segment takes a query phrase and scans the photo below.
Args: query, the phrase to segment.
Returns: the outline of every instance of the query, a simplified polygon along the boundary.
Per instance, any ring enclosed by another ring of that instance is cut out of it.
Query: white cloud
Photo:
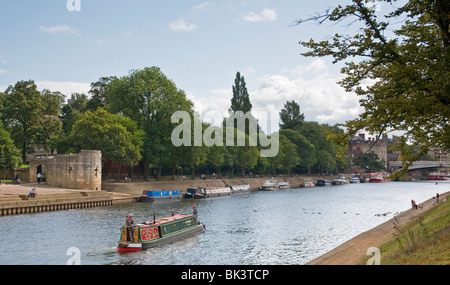
[[[176,21],[169,24],[170,29],[175,32],[186,32],[193,31],[198,27],[194,24],[192,24],[187,22],[183,19],[180,19]]]
[[[67,96],[68,98],[73,93],[83,93],[87,94],[90,89],[90,83],[76,82],[68,82],[48,81],[35,81],[36,84],[38,88],[38,90],[42,91],[43,89],[47,89],[51,91],[58,91]]]
[[[357,95],[353,93],[348,93],[336,83],[341,79],[332,76],[326,72],[326,66],[323,60],[319,59],[305,67],[298,67],[290,72],[291,76],[278,74],[268,75],[260,78],[259,88],[250,93],[251,101],[253,105],[253,110],[279,112],[284,107],[284,103],[289,100],[295,100],[300,106],[301,112],[305,114],[305,120],[331,124],[340,123],[356,118],[362,112]]]
[[[81,32],[78,30],[70,26],[66,25],[55,25],[57,26],[47,27],[40,26],[40,30],[41,32],[50,34],[55,35],[75,35],[81,37]]]
[[[2,69],[0,67],[0,75],[6,73],[7,71],[8,70]]]
[[[277,14],[274,9],[265,8],[258,14],[259,13],[254,13],[252,12],[245,15],[242,19],[247,22],[262,22],[275,21],[277,18]]]
[[[193,7],[192,9],[195,11],[206,10],[208,6],[212,5],[208,2],[204,2],[200,4]]]

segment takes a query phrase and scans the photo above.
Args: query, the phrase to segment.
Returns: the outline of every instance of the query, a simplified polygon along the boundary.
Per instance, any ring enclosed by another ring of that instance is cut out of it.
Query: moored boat
[[[151,202],[160,201],[173,200],[177,200],[181,199],[182,195],[180,190],[144,190],[142,195],[138,199],[138,201],[143,202]]]
[[[266,180],[264,184],[261,186],[261,190],[266,191],[274,191],[279,190],[279,184],[277,180]]]
[[[332,186],[332,183],[328,180],[324,179],[320,179],[318,180],[317,181],[316,186]]]
[[[305,179],[303,184],[300,186],[305,187],[313,187],[315,186],[311,179]]]
[[[206,198],[206,193],[205,188],[197,187],[199,188],[188,188],[183,196],[184,198],[191,199],[201,199]]]
[[[434,173],[430,173],[428,177],[428,180],[450,180],[450,175],[448,173],[432,172]]]
[[[390,181],[387,173],[378,172],[374,172],[369,174],[369,182],[373,183],[388,182]]]
[[[231,187],[232,194],[240,194],[249,193],[251,192],[251,188],[249,184],[245,184],[241,185],[233,185],[229,186]]]
[[[206,187],[205,190],[205,196],[206,198],[217,197],[226,197],[231,195],[232,191],[230,187],[228,186],[226,187]]]
[[[285,181],[279,182],[279,189],[290,189],[291,187],[290,182],[287,180],[283,180]]]
[[[361,183],[360,179],[358,178],[360,177],[355,176],[351,178],[350,183]]]
[[[346,175],[340,174],[339,173],[338,177],[333,180],[333,185],[339,185],[348,184],[349,182],[348,178],[347,180],[345,176]]]
[[[176,214],[171,216],[161,218],[153,220],[134,226],[122,226],[120,230],[121,232],[121,238],[117,245],[117,251],[122,252],[139,251],[169,243],[201,233],[205,230],[204,225],[198,221],[197,215],[190,215]],[[128,231],[131,231],[132,240],[128,240]]]

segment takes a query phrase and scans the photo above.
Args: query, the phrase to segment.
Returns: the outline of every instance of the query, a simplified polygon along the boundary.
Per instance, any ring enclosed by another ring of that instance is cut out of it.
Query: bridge
[[[408,171],[417,170],[417,169],[436,168],[445,167],[449,168],[450,166],[450,160],[442,161],[443,160],[439,161],[416,161],[410,166],[409,167]],[[394,169],[395,171],[403,168],[403,166],[402,161],[390,161],[389,164],[389,169]]]

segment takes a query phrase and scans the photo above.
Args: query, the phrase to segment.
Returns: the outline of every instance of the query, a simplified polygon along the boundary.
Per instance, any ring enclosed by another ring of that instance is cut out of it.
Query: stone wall
[[[82,150],[79,154],[69,155],[57,155],[53,157],[45,158],[36,158],[30,160],[29,177],[29,181],[33,182],[37,181],[37,173],[40,171],[47,185],[72,189],[89,190],[101,190],[101,184],[102,164],[101,151],[93,150]]]

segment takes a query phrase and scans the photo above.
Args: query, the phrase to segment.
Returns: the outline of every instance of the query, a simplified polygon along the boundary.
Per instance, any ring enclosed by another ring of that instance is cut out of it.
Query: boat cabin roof
[[[146,222],[141,224],[137,224],[138,226],[143,228],[148,227],[152,227],[160,225],[171,222],[182,219],[195,216],[196,215],[190,214],[175,214],[171,216],[163,217],[159,218],[154,221],[153,220],[149,220]]]

